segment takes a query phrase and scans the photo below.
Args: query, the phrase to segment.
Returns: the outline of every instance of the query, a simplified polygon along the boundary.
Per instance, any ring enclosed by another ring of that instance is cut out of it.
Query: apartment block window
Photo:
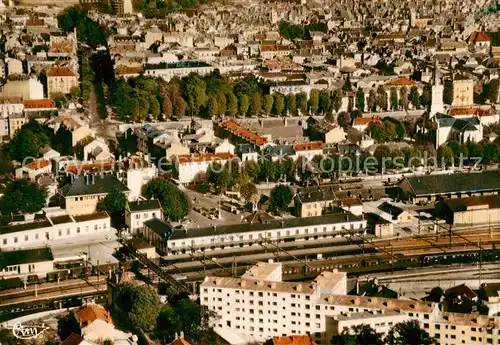
[[[18,243],[18,238],[16,237],[14,237],[14,243]]]
[[[7,239],[3,239],[3,245],[7,245]]]
[[[80,233],[80,227],[77,227],[77,228],[76,232],[79,233]]]
[[[29,236],[27,235],[25,235],[24,240],[27,241],[29,240]]]
[[[66,234],[69,235],[70,235],[70,229],[68,229],[70,228],[66,229]]]

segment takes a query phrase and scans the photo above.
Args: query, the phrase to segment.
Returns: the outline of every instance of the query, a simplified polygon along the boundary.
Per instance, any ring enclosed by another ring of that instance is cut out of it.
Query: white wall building
[[[33,79],[29,79],[27,80],[9,80],[6,84],[1,87],[0,98],[10,98],[33,99],[44,99],[43,86],[39,81]]]
[[[23,222],[12,222],[11,224],[0,227],[0,250],[17,250],[47,246],[53,240],[67,239],[87,235],[109,232],[111,228],[109,215],[105,212],[76,216],[68,215],[63,209],[57,208],[45,208],[43,214],[36,217],[32,216],[31,219]]]
[[[178,179],[181,184],[188,184],[203,176],[211,164],[217,162],[223,166],[235,156],[227,152],[223,153],[207,154],[199,154],[177,155],[174,159],[178,165],[177,168]]]
[[[144,228],[144,222],[154,218],[163,219],[163,212],[160,204],[158,200],[154,199],[150,200],[141,200],[133,201],[128,203],[125,212],[125,222],[128,227],[130,233],[134,235]]]

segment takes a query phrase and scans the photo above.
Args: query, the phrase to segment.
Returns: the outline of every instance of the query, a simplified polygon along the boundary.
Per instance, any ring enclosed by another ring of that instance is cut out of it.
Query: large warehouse
[[[426,203],[436,201],[442,198],[456,198],[496,194],[500,193],[500,170],[493,170],[495,171],[464,173],[418,176],[406,177],[399,183],[400,194],[400,198],[404,200],[409,200],[415,203]]]
[[[436,205],[436,213],[440,218],[445,219],[448,224],[459,225],[492,224],[496,224],[500,223],[500,195],[489,195],[487,196],[477,196],[464,198],[448,199],[443,200]]]

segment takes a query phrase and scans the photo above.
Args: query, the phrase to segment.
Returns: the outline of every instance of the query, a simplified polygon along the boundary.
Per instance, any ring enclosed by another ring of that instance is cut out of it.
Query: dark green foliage
[[[426,331],[422,329],[417,321],[406,321],[408,322],[399,323],[394,326],[389,332],[389,333],[385,339],[385,343],[388,345],[433,345],[438,343],[433,339],[432,339]]]
[[[104,29],[91,19],[89,18],[86,10],[81,5],[76,5],[65,9],[62,13],[59,14],[58,19],[59,26],[63,32],[72,32],[76,27],[77,31],[78,41],[83,42],[93,48],[106,44],[107,35]]]
[[[177,221],[183,218],[188,214],[189,208],[189,203],[186,195],[179,188],[168,181],[160,178],[152,179],[148,184],[145,185],[144,194],[148,199],[155,198],[159,200],[163,209],[165,218],[170,220]]]
[[[446,104],[452,104],[454,95],[453,94],[453,82],[450,80],[446,80],[444,84],[443,97],[443,102]]]
[[[364,112],[365,104],[365,96],[364,91],[360,88],[359,88],[356,93],[356,108],[362,112],[363,110]]]
[[[382,334],[380,333],[376,333],[369,325],[363,324],[352,327],[352,331],[345,330],[339,335],[333,337],[331,341],[331,345],[383,345]]]
[[[277,209],[286,210],[292,199],[294,194],[289,186],[280,184],[272,189],[270,197],[271,200],[270,205],[270,209],[273,210]]]
[[[0,206],[3,214],[18,213],[18,212],[25,213],[34,213],[39,211],[46,205],[46,192],[38,187],[36,184],[24,179],[18,179],[20,180],[15,180],[8,185],[3,196],[0,200]]]
[[[116,215],[123,215],[125,210],[127,199],[125,194],[114,188],[110,193],[108,193],[104,199],[99,203],[98,208],[111,214]]]
[[[66,316],[58,320],[58,334],[61,340],[63,341],[67,338],[73,333],[78,334],[76,335],[81,335],[81,329],[78,321],[74,313],[71,313]]]
[[[22,161],[24,159],[29,157],[34,158],[39,156],[39,150],[44,147],[50,144],[50,130],[46,127],[41,126],[38,122],[32,120],[21,127],[16,133],[14,137],[7,146],[8,152],[11,158],[18,161]]]
[[[139,328],[145,331],[152,330],[156,324],[156,320],[159,314],[161,306],[158,296],[152,288],[146,285],[142,286],[138,286],[130,284],[125,284],[119,287],[118,287],[113,300],[113,306],[116,317],[125,325],[131,329]]]
[[[326,23],[322,22],[312,23],[304,27],[285,21],[281,21],[279,25],[279,31],[282,37],[289,39],[311,39],[310,35],[310,31],[316,31],[327,32],[327,27]]]

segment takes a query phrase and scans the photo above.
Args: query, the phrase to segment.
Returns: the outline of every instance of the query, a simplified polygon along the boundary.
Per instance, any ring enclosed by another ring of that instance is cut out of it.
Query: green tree
[[[399,106],[398,91],[395,87],[392,87],[390,90],[390,95],[391,109],[393,110],[397,110]]]
[[[358,89],[356,92],[356,108],[362,112],[364,111],[365,105],[365,94],[363,90],[364,89],[359,88]]]
[[[245,94],[244,94],[239,97],[239,114],[242,116],[246,116],[248,112],[250,103],[249,98],[249,96]]]
[[[260,115],[260,114],[262,110],[262,97],[260,93],[255,93],[250,96],[250,100],[249,113],[256,116]]]
[[[325,115],[330,112],[331,108],[331,104],[330,93],[328,90],[321,90],[319,96],[319,111],[324,115]]]
[[[443,102],[446,104],[450,105],[452,104],[454,95],[453,94],[453,83],[451,80],[447,79],[444,84],[443,93]]]
[[[232,183],[232,178],[231,171],[226,167],[221,166],[221,164],[217,162],[211,164],[207,169],[207,180],[215,186],[216,190],[220,192],[227,189]]]
[[[150,114],[153,119],[158,119],[161,113],[160,103],[155,95],[151,94],[148,99],[149,107],[148,113]]]
[[[7,149],[11,158],[18,161],[21,161],[26,158],[30,157],[34,158],[39,156],[39,150],[44,147],[50,144],[50,139],[48,135],[48,131],[34,120],[32,120],[24,125],[17,131],[12,140],[8,143]]]
[[[312,115],[316,115],[318,111],[319,107],[319,90],[315,89],[313,89],[310,91],[308,103],[309,107],[309,111]]]
[[[412,86],[410,89],[409,99],[411,103],[414,107],[416,109],[420,107],[420,98],[417,87],[416,86]]]
[[[297,108],[296,95],[292,93],[290,93],[285,96],[285,108],[289,115],[294,116],[298,115],[297,114]]]
[[[243,184],[240,188],[240,191],[241,195],[247,203],[251,201],[254,196],[257,195],[258,192],[256,187],[255,184],[251,183],[245,183],[247,184]]]
[[[403,86],[399,91],[399,105],[403,110],[407,110],[408,108],[408,90],[406,86]]]
[[[139,328],[145,331],[152,330],[156,324],[156,321],[160,311],[161,305],[157,294],[152,288],[146,285],[140,286],[129,284],[124,284],[117,288],[113,301],[113,306],[115,313],[122,322],[132,328]]]
[[[173,115],[173,105],[167,93],[165,92],[162,96],[162,110],[164,119],[170,119]]]
[[[212,96],[210,96],[207,105],[207,114],[209,118],[213,118],[217,116],[219,112],[218,109],[218,104],[216,99]]]
[[[349,344],[356,345],[383,345],[384,343],[382,339],[382,333],[378,333],[370,326],[366,324],[361,324],[352,327],[351,330],[345,330],[339,335],[333,337],[331,341],[331,345],[345,345]]]
[[[280,184],[271,190],[270,198],[271,200],[270,205],[270,209],[273,210],[279,209],[282,210],[286,210],[293,198],[294,194],[290,187],[286,185]]]
[[[263,108],[266,115],[269,115],[271,112],[273,108],[274,99],[272,95],[268,94],[267,94],[265,95],[264,96],[264,103]]]
[[[498,78],[495,78],[490,81],[488,89],[488,94],[487,96],[490,102],[493,104],[497,103],[499,95],[500,81]]]
[[[301,92],[297,94],[296,97],[297,108],[300,113],[300,115],[304,116],[307,114],[308,106],[307,95],[305,92]]]
[[[226,112],[227,106],[227,98],[225,94],[221,92],[218,92],[217,94],[218,106],[218,115],[220,116],[224,116]]]
[[[420,327],[418,321],[406,321],[408,322],[399,323],[394,326],[389,332],[384,342],[388,345],[434,345],[438,343],[435,340],[431,338],[427,332]]]
[[[227,111],[229,114],[229,115],[234,117],[238,112],[238,100],[236,96],[232,93],[229,96],[228,106]]]
[[[81,96],[81,92],[80,87],[76,86],[74,86],[70,88],[70,97],[72,101],[78,101],[78,100]]]
[[[453,158],[453,152],[450,147],[443,145],[438,148],[437,153],[437,157],[439,162],[447,167],[448,167],[452,164]]]
[[[375,90],[374,89],[370,89],[368,97],[367,102],[368,111],[371,112],[376,111],[377,101],[377,94]]]
[[[105,211],[111,214],[116,215],[123,215],[124,213],[127,201],[127,198],[125,194],[117,189],[112,189],[99,204],[98,207],[100,210]]]
[[[388,108],[388,99],[386,91],[383,85],[380,85],[377,89],[376,101],[377,105],[382,111],[386,111]]]
[[[432,102],[432,88],[430,85],[426,84],[423,89],[421,97],[421,104],[426,108],[430,107],[430,106]]]
[[[281,116],[283,113],[285,106],[285,102],[284,97],[282,94],[278,93],[274,93],[273,96],[273,114],[277,116]]]
[[[499,160],[500,155],[500,151],[499,146],[493,143],[485,143],[483,146],[483,158],[482,163],[489,164],[489,163],[498,162]]]
[[[173,307],[169,305],[165,305],[159,313],[156,322],[156,327],[157,333],[162,340],[162,344],[167,344],[169,340],[175,337],[175,334],[179,334],[182,330],[182,323],[179,316]]]
[[[346,92],[351,92],[352,90],[352,83],[351,83],[349,75],[348,75],[342,88],[343,91]]]
[[[444,292],[442,288],[440,287],[435,287],[428,293],[430,294],[426,297],[426,301],[434,302],[437,303],[441,302],[441,298],[444,296]]]
[[[243,163],[243,172],[248,176],[251,181],[256,181],[257,178],[259,173],[259,167],[256,162],[250,160]]]
[[[54,92],[50,94],[50,98],[54,101],[57,107],[57,108],[61,109],[62,108],[66,108],[68,105],[68,100],[66,96],[61,92]]]
[[[7,185],[4,194],[0,200],[0,207],[3,214],[19,213],[34,213],[40,211],[46,204],[46,192],[35,184],[26,179],[19,179],[13,181]]]
[[[181,87],[184,97],[187,102],[191,116],[197,116],[199,113],[201,108],[206,105],[208,98],[206,92],[206,85],[205,81],[196,75],[190,75],[190,76],[183,78],[183,84],[182,82]]]
[[[335,89],[332,93],[331,97],[331,101],[333,109],[338,113],[340,109],[342,106],[342,101],[343,95],[341,90],[339,89]]]
[[[74,313],[69,313],[69,314],[62,318],[58,320],[58,334],[61,340],[66,340],[70,335],[74,333],[74,334],[81,335],[81,328],[79,322],[76,317]],[[1,344],[4,344],[3,340]]]
[[[345,112],[340,112],[337,117],[337,122],[341,127],[346,128],[350,126],[352,121],[351,116],[349,113]]]
[[[186,195],[174,185],[168,181],[160,178],[155,178],[147,183],[144,188],[144,194],[148,199],[155,198],[159,200],[164,212],[165,218],[175,221],[177,221],[183,218],[188,214],[189,208],[189,203]]]

